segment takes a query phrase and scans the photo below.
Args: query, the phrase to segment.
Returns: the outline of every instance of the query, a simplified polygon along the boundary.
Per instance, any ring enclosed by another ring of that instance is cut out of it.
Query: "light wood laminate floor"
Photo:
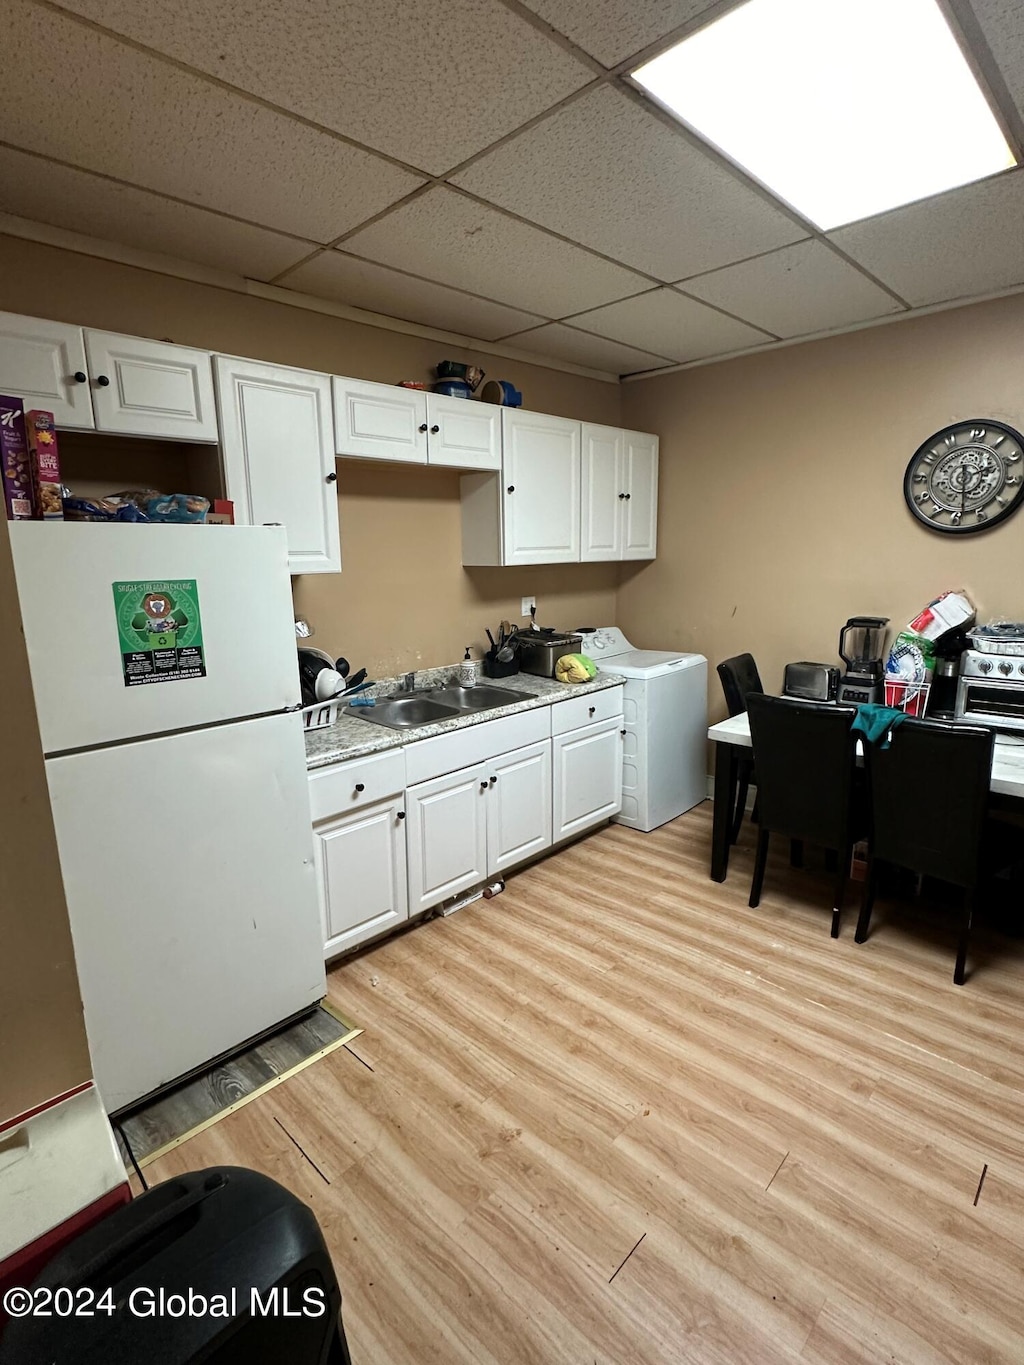
[[[366,1034],[147,1168],[150,1179],[216,1163],[250,1164],[283,1182],[316,1209],[339,1272],[353,1365],[519,1365],[781,1362],[1019,1362],[1024,1360],[1024,943],[979,933],[966,987],[951,984],[957,920],[928,919],[881,899],[868,944],[855,945],[852,902],[837,941],[829,939],[829,876],[773,857],[759,909],[747,908],[753,839],[747,823],[724,885],[709,881],[710,804],[647,836],[614,825],[510,879],[504,895],[404,933],[329,973],[330,997]]]

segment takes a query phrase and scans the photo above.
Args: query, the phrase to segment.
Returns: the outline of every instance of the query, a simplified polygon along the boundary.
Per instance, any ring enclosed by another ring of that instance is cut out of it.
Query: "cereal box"
[[[42,410],[29,410],[25,415],[26,434],[33,477],[33,487],[36,516],[46,520],[63,520],[63,507],[57,439],[53,414]]]
[[[0,395],[0,460],[7,517],[10,521],[34,519],[31,466],[27,443],[22,399]]]

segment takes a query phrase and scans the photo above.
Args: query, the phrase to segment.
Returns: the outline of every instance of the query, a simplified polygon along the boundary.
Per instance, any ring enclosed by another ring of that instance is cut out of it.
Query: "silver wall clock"
[[[904,479],[904,497],[914,516],[935,531],[956,534],[966,534],[988,529],[1005,520],[1021,506],[1024,493],[1024,437],[1008,425],[989,419],[969,419],[943,429],[922,444],[909,462]]]

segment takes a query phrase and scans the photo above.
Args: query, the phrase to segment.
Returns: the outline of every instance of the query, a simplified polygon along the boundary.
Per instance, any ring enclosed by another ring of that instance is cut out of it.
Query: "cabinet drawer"
[[[309,774],[309,787],[312,821],[316,823],[324,819],[356,809],[402,792],[405,786],[405,756],[403,750],[399,749],[358,759]]]
[[[623,687],[620,685],[552,704],[551,712],[551,735],[556,736],[581,727],[599,722],[623,714]]]
[[[548,707],[538,707],[519,714],[477,724],[443,735],[409,744],[405,750],[407,779],[409,785],[435,778],[475,763],[492,759],[513,749],[549,737]]]

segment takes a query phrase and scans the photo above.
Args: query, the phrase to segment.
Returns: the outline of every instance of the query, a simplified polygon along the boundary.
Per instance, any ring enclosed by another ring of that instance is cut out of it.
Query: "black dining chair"
[[[879,863],[893,864],[949,883],[964,890],[964,914],[953,978],[958,986],[964,982],[975,895],[980,876],[981,854],[988,805],[994,734],[988,729],[938,721],[906,720],[892,731],[889,749],[868,746],[866,757],[870,803],[868,863],[855,941],[863,944],[868,934]]]
[[[763,694],[764,690],[754,658],[750,653],[744,653],[724,660],[717,667],[729,716],[739,715],[747,711],[747,697],[752,694]],[[749,758],[739,759],[737,775],[737,798],[734,810],[730,817],[729,843],[734,845],[739,835],[750,785],[757,785],[753,760]]]
[[[752,908],[759,904],[765,873],[770,836],[774,833],[837,852],[838,870],[833,899],[831,937],[838,937],[842,904],[848,878],[852,846],[866,831],[866,814],[860,784],[856,781],[855,740],[851,727],[857,709],[751,693],[747,700],[754,759],[758,776],[759,832],[749,903]]]

